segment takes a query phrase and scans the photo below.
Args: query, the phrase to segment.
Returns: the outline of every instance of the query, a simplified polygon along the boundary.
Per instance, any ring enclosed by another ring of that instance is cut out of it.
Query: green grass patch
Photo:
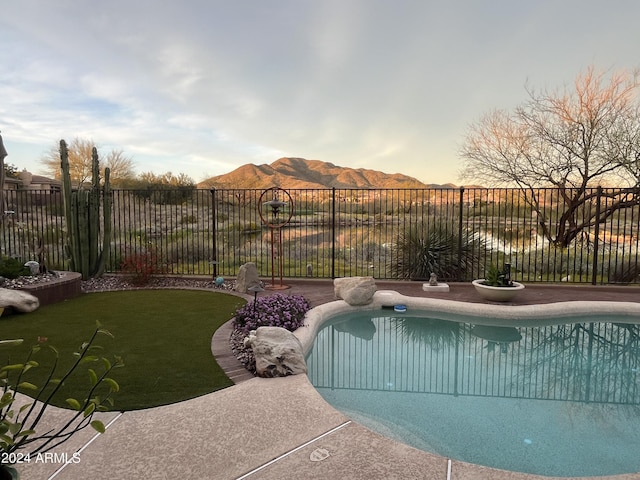
[[[216,292],[177,290],[138,290],[84,294],[72,300],[43,307],[30,314],[18,314],[0,318],[0,339],[24,338],[24,345],[0,351],[3,356],[10,353],[10,363],[24,362],[29,349],[43,337],[60,352],[59,371],[69,367],[74,359],[73,354],[83,342],[88,340],[96,328],[96,321],[113,334],[113,339],[102,334],[95,343],[105,348],[101,354],[112,358],[117,355],[123,358],[125,366],[113,371],[111,375],[120,385],[120,390],[115,397],[115,410],[127,411],[170,404],[199,396],[233,385],[212,356],[211,339],[215,330],[232,317],[235,309],[247,302],[237,296]],[[83,398],[91,385],[85,366],[68,380],[52,403],[67,408],[65,398]],[[42,354],[40,366],[27,372],[29,380],[40,387],[53,359]]]

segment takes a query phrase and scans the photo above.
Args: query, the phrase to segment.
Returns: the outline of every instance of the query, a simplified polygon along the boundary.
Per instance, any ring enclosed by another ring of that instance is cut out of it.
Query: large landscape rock
[[[370,276],[364,277],[347,277],[334,279],[334,291],[336,298],[343,299],[350,305],[355,306],[368,304],[372,302],[373,296],[377,289],[374,278]]]
[[[244,264],[239,268],[236,281],[235,290],[241,293],[248,293],[248,288],[255,285],[260,285],[260,281],[256,265],[252,261]]]
[[[0,307],[3,308],[10,308],[9,307],[21,312],[34,312],[39,306],[39,302],[38,298],[24,291],[12,289],[0,288]]]
[[[251,332],[244,342],[246,346],[251,346],[255,357],[256,365],[256,374],[261,377],[271,378],[308,373],[300,341],[293,333],[281,327],[263,326]]]

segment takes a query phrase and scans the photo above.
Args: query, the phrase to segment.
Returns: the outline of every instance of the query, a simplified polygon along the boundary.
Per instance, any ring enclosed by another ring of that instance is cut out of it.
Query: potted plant
[[[510,301],[514,298],[517,293],[525,288],[523,284],[516,282],[511,279],[511,271],[510,264],[506,263],[502,271],[495,265],[490,266],[486,273],[485,278],[474,280],[472,283],[475,289],[485,300],[501,302]]]
[[[123,366],[122,358],[116,357],[114,363],[100,353],[101,347],[94,344],[98,335],[113,336],[98,325],[90,339],[81,345],[71,366],[60,374],[58,367],[59,351],[48,343],[46,338],[38,338],[38,343],[31,348],[24,362],[18,363],[7,362],[0,370],[0,478],[18,479],[18,472],[12,465],[26,461],[37,461],[38,455],[42,455],[69,439],[75,433],[89,426],[102,434],[106,429],[101,421],[93,418],[96,411],[108,411],[113,405],[113,394],[119,391],[119,384],[109,376],[113,369]],[[77,413],[61,425],[38,433],[37,428],[51,402],[69,377],[84,367],[89,378],[87,393],[77,398],[66,398],[66,404]],[[22,339],[0,341],[0,351],[23,344]],[[35,372],[44,373],[44,380],[37,382]],[[51,363],[51,367],[43,367],[42,363]],[[19,394],[19,392],[29,392],[29,396]]]

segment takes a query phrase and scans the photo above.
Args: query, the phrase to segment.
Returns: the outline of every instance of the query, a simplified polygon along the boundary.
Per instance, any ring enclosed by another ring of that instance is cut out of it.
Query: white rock
[[[25,267],[29,268],[32,275],[36,275],[39,273],[40,267],[39,263],[35,261],[28,261],[25,263]]]
[[[334,279],[334,291],[336,298],[343,299],[350,305],[355,306],[368,304],[372,302],[373,296],[377,289],[374,278],[369,275],[364,277],[347,277]]]
[[[307,369],[300,341],[293,333],[281,327],[261,326],[257,330],[253,330],[244,341],[245,346],[251,346],[256,360],[256,374],[261,377],[280,377],[298,374],[307,374]]]
[[[12,307],[21,312],[31,312],[36,310],[39,306],[39,302],[38,298],[26,292],[20,290],[0,288],[0,308]]]
[[[254,285],[260,285],[260,281],[256,265],[252,261],[244,264],[239,268],[237,277],[236,281],[235,290],[241,293],[248,293],[248,288]]]

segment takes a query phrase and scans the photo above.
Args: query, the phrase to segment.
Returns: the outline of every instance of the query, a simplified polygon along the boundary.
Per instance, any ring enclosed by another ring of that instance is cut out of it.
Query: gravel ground
[[[171,277],[152,277],[147,285],[138,286],[130,282],[128,278],[124,276],[104,275],[98,278],[93,278],[82,282],[82,292],[92,292],[120,290],[128,290],[140,288],[148,289],[171,288],[195,288],[225,290],[233,290],[235,282],[225,282],[220,286],[215,284],[213,280],[189,278]]]
[[[81,282],[81,288],[83,292],[94,292],[114,290],[127,290],[139,288],[149,289],[166,288],[194,288],[227,290],[231,290],[235,287],[235,282],[225,282],[221,285],[216,285],[213,280],[193,278],[169,277],[155,277],[151,278],[148,284],[140,286],[134,284],[125,276],[117,275],[104,275],[98,278],[94,278]],[[11,289],[19,289],[25,286],[47,283],[58,278],[59,275],[55,272],[48,272],[50,273],[19,277],[15,279],[9,279],[0,277],[0,287]]]
[[[41,274],[30,276],[23,276],[13,279],[9,279],[4,277],[0,277],[0,287],[10,289],[19,289],[26,286],[42,283],[46,283],[58,278],[57,274],[53,272],[49,273]]]
[[[246,369],[254,375],[256,375],[256,367],[254,354],[252,348],[245,348],[244,345],[245,334],[238,330],[233,329],[230,339],[230,343],[231,349],[236,358],[243,364]]]

